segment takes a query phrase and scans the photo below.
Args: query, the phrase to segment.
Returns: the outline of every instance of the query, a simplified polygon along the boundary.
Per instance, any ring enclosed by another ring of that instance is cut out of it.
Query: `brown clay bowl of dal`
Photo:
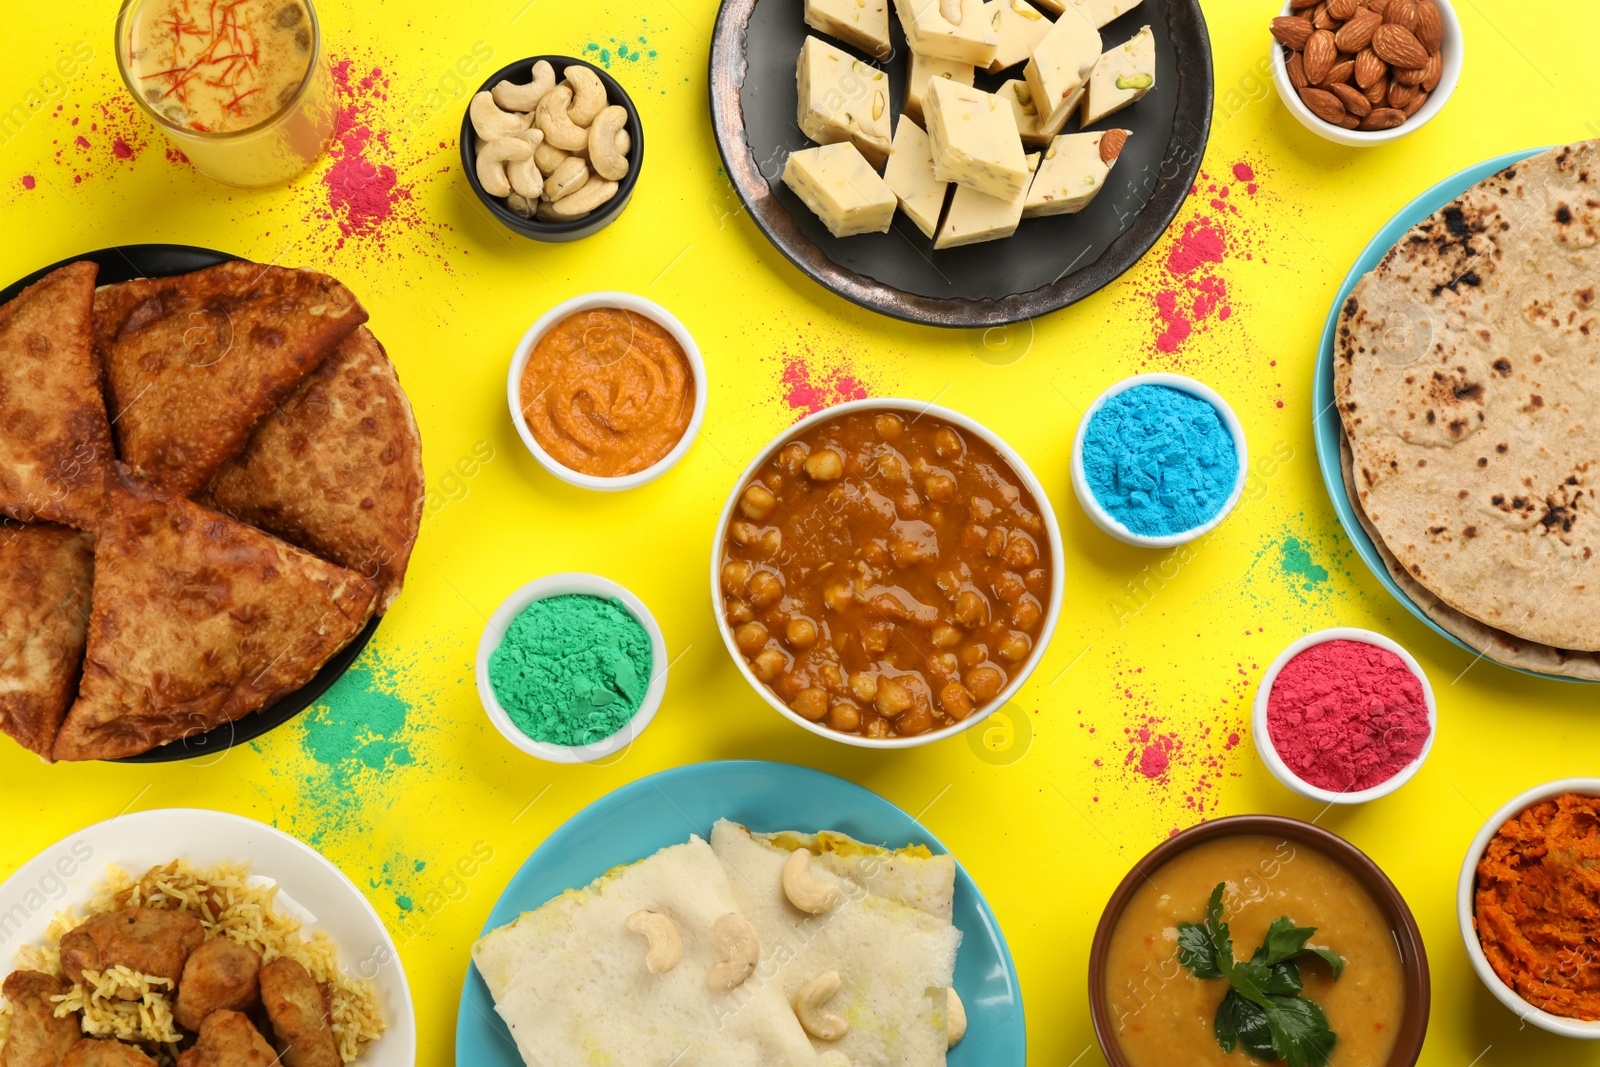
[[[1425,948],[1413,915],[1396,887],[1366,855],[1345,840],[1305,822],[1274,816],[1236,816],[1202,824],[1169,838],[1140,861],[1115,890],[1102,916],[1091,949],[1089,971],[1091,1014],[1097,1038],[1110,1067],[1249,1067],[1251,1042],[1295,1042],[1303,1055],[1320,1045],[1330,1067],[1411,1067],[1418,1061],[1429,1017],[1431,985]],[[1227,926],[1238,981],[1205,969],[1215,962],[1217,928],[1207,922],[1214,906]],[[1274,994],[1270,1010],[1248,1002],[1249,972],[1236,969],[1254,963]],[[1223,1016],[1235,1036],[1233,1052],[1224,1051],[1217,1034]],[[1272,961],[1286,962],[1292,977]]]
[[[734,662],[758,694],[779,713],[817,735],[861,748],[908,748],[948,738],[983,721],[1017,693],[1044,655],[1061,610],[1065,569],[1059,527],[1044,488],[1015,451],[980,423],[949,409],[910,400],[870,399],[839,404],[800,420],[767,445],[734,484],[719,520],[711,560],[711,589],[721,634]]]

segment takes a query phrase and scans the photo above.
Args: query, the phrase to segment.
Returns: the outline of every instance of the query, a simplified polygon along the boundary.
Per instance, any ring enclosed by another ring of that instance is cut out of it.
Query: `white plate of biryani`
[[[0,974],[6,975],[0,1030],[0,1061],[35,1049],[59,1057],[80,1040],[122,1041],[116,1063],[193,1067],[230,1063],[275,1063],[291,1045],[302,1063],[411,1067],[415,1062],[415,1028],[407,977],[386,928],[356,886],[315,850],[273,828],[240,816],[198,809],[164,809],[119,816],[77,832],[44,850],[0,885]]]

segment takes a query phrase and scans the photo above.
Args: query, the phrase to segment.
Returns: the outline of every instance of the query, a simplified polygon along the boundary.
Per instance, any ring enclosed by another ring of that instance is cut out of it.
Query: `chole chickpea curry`
[[[744,488],[725,536],[721,581],[725,618],[752,673],[800,716],[834,730],[878,739],[921,735],[957,724],[994,701],[1032,656],[1050,608],[1052,569],[1045,522],[1038,504],[1010,466],[986,442],[930,415],[882,410],[853,412],[811,427],[777,449]]]

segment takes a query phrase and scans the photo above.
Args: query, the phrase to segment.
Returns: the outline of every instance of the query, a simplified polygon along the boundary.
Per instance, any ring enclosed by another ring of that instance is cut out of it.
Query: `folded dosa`
[[[89,621],[93,549],[93,536],[61,526],[0,522],[0,730],[49,762],[58,729],[77,692]]]
[[[288,397],[368,315],[351,292],[334,279],[320,273],[231,261],[180,277],[138,280],[101,288],[94,297],[95,343],[105,369],[106,385],[122,459],[159,491],[186,497],[209,484],[225,463],[242,451],[260,419]]]
[[[118,466],[107,480],[107,512],[96,543],[93,601],[82,685],[54,747],[59,760],[107,759],[142,753],[161,744],[200,733],[260,709],[301,686],[358,633],[372,614],[378,587],[371,581],[192,502],[151,491]]]
[[[824,831],[815,834],[786,831],[779,833],[753,833],[754,838],[787,854],[798,848],[805,848],[813,854],[817,866],[870,892],[911,906],[949,922],[953,914],[955,860],[948,854],[934,854],[923,845],[894,850],[868,844],[836,831]]]
[[[99,513],[107,464],[112,460],[111,435],[92,347],[92,305],[98,266],[82,261],[54,271],[0,309],[0,512],[27,522],[36,518],[92,530]]]
[[[400,591],[421,518],[425,494],[420,439],[412,409],[382,346],[364,326],[352,333],[288,400],[262,420],[244,453],[225,466],[201,502],[377,581],[382,588],[376,613],[383,615]]]
[[[583,889],[568,892],[481,938],[472,955],[527,1064],[543,1067],[591,1067],[594,1063],[634,1067],[752,1067],[813,1067],[818,1059],[776,984],[755,975],[731,993],[713,993],[707,985],[708,972],[722,960],[711,928],[719,917],[738,910],[723,867],[703,838],[695,837],[630,866],[613,870]],[[646,966],[647,941],[625,923],[638,910],[656,911],[672,919],[683,943],[680,963],[662,974],[651,974]]]
[[[814,1042],[818,1052],[840,1052],[853,1067],[936,1067],[946,1062],[947,1036],[946,1004],[961,936],[951,923],[910,905],[869,892],[813,863],[812,878],[835,883],[845,895],[842,905],[818,917],[802,913],[789,902],[782,888],[782,870],[791,850],[752,837],[747,828],[721,819],[712,830],[711,846],[726,868],[735,900],[761,937],[763,957],[757,975],[773,975],[786,1000],[793,998],[802,985],[828,971],[837,971],[843,984],[827,1008],[849,1022],[849,1030],[839,1042]]]

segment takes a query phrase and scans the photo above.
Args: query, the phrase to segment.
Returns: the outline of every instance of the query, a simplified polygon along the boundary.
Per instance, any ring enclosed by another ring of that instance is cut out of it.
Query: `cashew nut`
[[[588,128],[607,105],[607,93],[604,85],[597,74],[587,66],[573,65],[564,69],[565,81],[572,89],[572,100],[568,111],[571,121],[579,127]]]
[[[567,85],[563,84],[550,91],[541,101],[535,114],[535,122],[545,135],[547,143],[568,153],[587,146],[587,131],[575,125],[569,113],[569,106],[572,100],[572,89]]]
[[[846,1020],[839,1015],[826,1011],[825,1007],[840,990],[842,982],[838,971],[828,971],[810,980],[796,992],[793,1006],[797,1017],[803,1029],[810,1035],[818,1040],[831,1042],[841,1040],[850,1030]]]
[[[536,146],[534,158],[538,168],[544,176],[548,177],[569,157],[567,153],[556,148],[548,143],[544,142]],[[544,135],[540,130],[541,139]]]
[[[521,138],[508,137],[489,140],[481,145],[478,151],[476,163],[477,177],[485,192],[494,197],[506,197],[512,190],[505,164],[509,161],[530,159],[534,150]]]
[[[730,912],[719,917],[713,924],[712,930],[721,950],[721,961],[708,972],[708,985],[714,992],[730,992],[740,986],[752,975],[760,959],[760,945],[758,936],[752,925],[741,914]]]
[[[534,65],[531,72],[531,81],[525,85],[518,85],[509,81],[500,81],[491,91],[495,102],[507,111],[533,112],[539,102],[556,84],[556,78],[552,65],[547,61],[541,60]]]
[[[626,157],[630,154],[632,145],[631,136],[625,128],[618,131],[616,139],[617,152],[621,155]]]
[[[947,988],[947,1048],[954,1048],[964,1037],[967,1030],[967,1015],[961,999],[953,988]]]
[[[629,119],[627,109],[616,104],[605,108],[595,120],[589,131],[589,160],[596,173],[603,178],[611,180],[621,180],[628,172],[629,162],[626,156],[617,151],[618,134]]]
[[[540,198],[535,209],[535,216],[538,220],[546,222],[562,222],[570,220],[557,215],[554,211],[554,205]]]
[[[493,95],[488,91],[481,91],[474,96],[469,107],[469,114],[474,128],[481,140],[486,141],[514,137],[531,126],[530,116],[503,111],[496,105]]]
[[[629,916],[625,923],[629,930],[644,935],[648,940],[648,948],[645,961],[649,973],[658,975],[668,972],[678,965],[682,956],[682,942],[676,926],[670,917],[657,912],[642,909]]]
[[[582,188],[587,181],[590,173],[587,164],[582,160],[575,157],[569,157],[549,176],[545,184],[543,198],[553,203]]]
[[[782,870],[782,887],[789,901],[800,910],[814,915],[825,914],[842,904],[843,893],[836,885],[815,880],[810,876],[811,853],[803,848],[797,848],[791,853]]]
[[[619,184],[596,176],[591,176],[581,189],[551,203],[553,211],[557,217],[569,220],[592,212],[615,197],[619,189]]]
[[[537,209],[538,200],[524,197],[514,191],[506,199],[506,203],[509,210],[524,218],[533,218]]]

